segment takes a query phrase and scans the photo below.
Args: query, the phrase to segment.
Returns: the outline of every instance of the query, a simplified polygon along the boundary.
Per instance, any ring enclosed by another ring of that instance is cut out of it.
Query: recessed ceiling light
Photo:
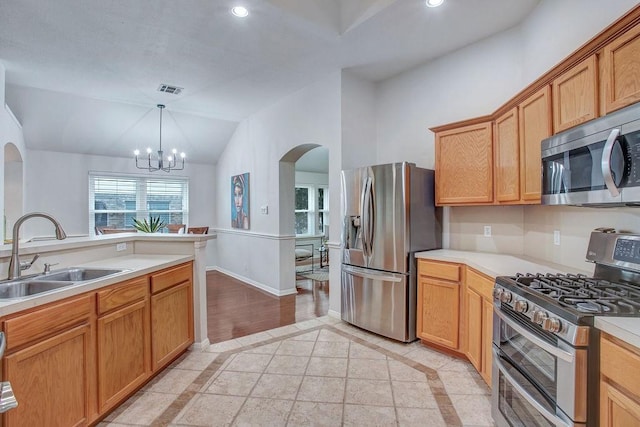
[[[245,7],[241,6],[236,6],[231,9],[231,13],[235,16],[243,18],[244,17],[248,16],[248,11]]]
[[[426,0],[426,5],[429,7],[437,7],[441,5],[445,1],[443,0]]]

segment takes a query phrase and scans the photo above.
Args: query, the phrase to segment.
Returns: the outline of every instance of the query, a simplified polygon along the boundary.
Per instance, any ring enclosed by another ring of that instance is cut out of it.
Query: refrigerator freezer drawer
[[[342,297],[341,316],[344,321],[372,332],[403,342],[409,342],[416,339],[416,322],[415,287],[410,286],[411,281],[407,275],[385,272],[350,266],[342,265]]]

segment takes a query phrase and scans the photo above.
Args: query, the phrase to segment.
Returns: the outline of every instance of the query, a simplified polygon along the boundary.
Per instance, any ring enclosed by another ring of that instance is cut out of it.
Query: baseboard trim
[[[195,342],[190,346],[190,350],[204,352],[202,351],[206,351],[209,348],[210,344],[209,338],[205,338],[203,341],[199,342]]]
[[[341,319],[341,314],[340,312],[329,309],[327,314],[328,316],[334,318],[342,320]]]
[[[294,283],[294,287],[292,289],[278,290],[264,284],[243,276],[227,270],[220,267],[216,267],[212,270],[218,271],[259,289],[266,292],[278,297],[298,294]]]

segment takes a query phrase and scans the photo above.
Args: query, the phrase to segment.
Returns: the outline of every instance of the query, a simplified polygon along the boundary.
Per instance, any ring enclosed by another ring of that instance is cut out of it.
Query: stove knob
[[[514,310],[519,313],[522,313],[526,312],[528,308],[528,304],[526,300],[517,300],[514,305]]]
[[[543,321],[542,325],[542,329],[546,331],[548,331],[554,333],[561,331],[562,325],[559,319],[555,318],[548,318]]]
[[[541,310],[535,310],[532,314],[532,319],[534,323],[539,324],[541,325],[548,317],[547,313]]]
[[[500,295],[500,301],[503,303],[508,303],[512,301],[512,294],[510,291],[504,290],[503,290]]]
[[[503,289],[495,287],[493,291],[493,295],[494,299],[499,300],[501,296],[504,291]]]

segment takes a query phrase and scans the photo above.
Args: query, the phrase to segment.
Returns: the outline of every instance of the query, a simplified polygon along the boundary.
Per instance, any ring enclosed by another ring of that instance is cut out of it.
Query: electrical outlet
[[[116,251],[123,251],[127,249],[127,243],[125,242],[120,243],[116,244]]]
[[[560,231],[558,230],[554,230],[553,235],[553,241],[554,245],[560,245]]]
[[[491,237],[492,233],[491,226],[489,225],[485,225],[484,228],[484,236],[487,237]]]

